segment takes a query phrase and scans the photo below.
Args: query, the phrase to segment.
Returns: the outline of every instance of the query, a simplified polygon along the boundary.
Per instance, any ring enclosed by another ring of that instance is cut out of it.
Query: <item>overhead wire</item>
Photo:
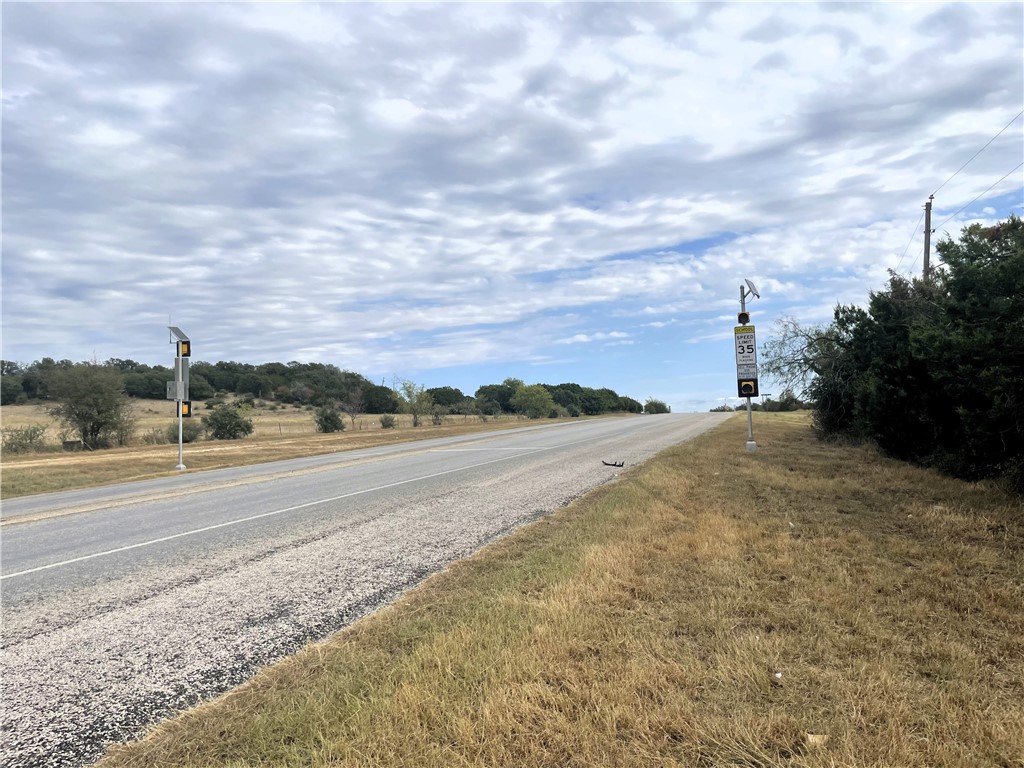
[[[1020,111],[997,133],[953,174],[942,183],[932,194],[933,196],[955,177],[980,154],[1013,123],[1024,114],[1024,110]]]
[[[1016,171],[1024,167],[1024,160],[1012,169],[969,202],[963,206],[934,228],[933,231],[938,230],[956,216],[967,208]]]
[[[898,272],[903,260],[908,252],[911,245],[917,237],[919,227],[924,217],[924,212],[923,210],[917,222],[914,226],[911,236],[897,265],[895,271]]]

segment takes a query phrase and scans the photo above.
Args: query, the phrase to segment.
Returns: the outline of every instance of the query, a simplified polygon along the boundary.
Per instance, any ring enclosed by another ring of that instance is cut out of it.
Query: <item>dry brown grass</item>
[[[669,766],[1024,766],[1024,517],[1020,503],[985,485],[968,485],[880,458],[868,449],[818,444],[803,422],[781,415],[757,415],[758,454],[745,455],[746,420],[738,418],[699,440],[679,446],[548,519],[536,523],[430,579],[399,603],[261,673],[248,685],[159,727],[145,741],[112,751],[102,766]]]
[[[485,423],[474,417],[450,416],[442,426],[425,424],[413,429],[409,415],[398,415],[396,429],[382,429],[378,416],[360,416],[354,424],[347,418],[344,433],[318,434],[310,411],[288,407],[272,411],[262,407],[252,412],[255,429],[251,437],[233,441],[200,441],[183,446],[185,462],[189,472],[267,462],[444,436],[451,436],[522,426],[527,423],[515,417],[491,418]],[[5,454],[0,465],[0,499],[24,495],[138,480],[177,474],[177,445],[173,444],[140,445],[90,452],[65,452],[54,450],[24,454]],[[59,446],[59,429],[44,407],[37,405],[19,405],[0,408],[0,424],[5,428],[47,425],[46,439],[49,446]],[[137,437],[153,429],[162,431],[176,422],[173,416],[175,404],[140,401],[135,408],[138,419]],[[199,419],[206,410],[198,407],[194,418]]]

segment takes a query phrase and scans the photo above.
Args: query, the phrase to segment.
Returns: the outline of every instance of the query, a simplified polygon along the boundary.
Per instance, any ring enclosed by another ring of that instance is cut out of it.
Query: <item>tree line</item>
[[[767,395],[763,396],[762,401],[752,400],[751,411],[778,412],[788,412],[806,409],[809,405],[799,399],[791,389],[786,389],[776,400]],[[733,406],[725,404],[711,408],[709,412],[723,412],[746,411],[746,402]]]
[[[439,425],[452,414],[485,418],[510,413],[533,419],[598,415],[612,412],[665,413],[670,409],[661,401],[651,398],[645,404],[607,388],[592,388],[573,383],[528,385],[516,377],[479,387],[471,396],[452,386],[428,388],[407,380],[395,380],[391,386],[377,384],[357,373],[322,363],[275,362],[258,365],[233,362],[197,362],[190,364],[190,399],[205,400],[213,412],[203,417],[201,426],[192,421],[185,440],[198,439],[203,432],[216,439],[239,438],[252,432],[252,425],[242,410],[260,401],[309,407],[319,432],[343,431],[347,415],[354,425],[357,414],[379,414],[384,428],[395,426],[394,413],[412,414],[413,427],[428,421]],[[90,449],[128,443],[133,430],[132,403],[135,399],[165,399],[167,382],[175,378],[171,367],[146,365],[129,359],[112,358],[103,363],[45,359],[26,365],[0,360],[2,404],[41,402]]]
[[[790,318],[779,322],[776,335],[762,351],[762,373],[799,389],[813,403],[814,425],[821,436],[872,440],[891,456],[926,465],[964,479],[1000,478],[1013,490],[1024,493],[1024,227],[1019,217],[1014,216],[989,228],[976,224],[963,229],[958,240],[946,237],[935,246],[942,263],[927,276],[909,280],[891,272],[887,288],[870,294],[867,308],[838,305],[830,325],[809,328]]]

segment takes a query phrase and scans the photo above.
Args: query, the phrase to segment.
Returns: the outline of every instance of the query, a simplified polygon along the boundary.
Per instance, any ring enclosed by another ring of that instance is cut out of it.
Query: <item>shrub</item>
[[[663,414],[671,412],[671,408],[663,401],[652,397],[647,399],[644,405],[644,412],[650,414]]]
[[[391,429],[396,427],[396,420],[394,415],[390,414],[382,414],[380,418],[381,427],[384,429]]]
[[[204,429],[204,424],[190,419],[182,419],[182,443],[189,443],[198,441],[202,436]],[[164,435],[166,439],[165,442],[178,443],[178,423],[175,421],[165,429]]]
[[[334,407],[329,405],[325,405],[316,409],[314,420],[316,424],[318,432],[329,433],[344,431],[345,427],[343,418],[339,411]]]
[[[5,428],[0,431],[0,442],[4,451],[8,453],[26,453],[42,449],[46,429],[45,425],[32,425],[24,428]]]
[[[242,414],[244,409],[223,405],[217,407],[208,415],[202,417],[203,426],[212,439],[239,439],[252,433],[254,429],[253,421]]]

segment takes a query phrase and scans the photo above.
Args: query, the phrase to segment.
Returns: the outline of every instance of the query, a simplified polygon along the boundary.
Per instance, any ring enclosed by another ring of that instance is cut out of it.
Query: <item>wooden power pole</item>
[[[930,272],[930,236],[932,231],[931,224],[932,201],[935,195],[930,195],[925,205],[924,251],[923,258],[923,269],[922,278],[928,279]]]

